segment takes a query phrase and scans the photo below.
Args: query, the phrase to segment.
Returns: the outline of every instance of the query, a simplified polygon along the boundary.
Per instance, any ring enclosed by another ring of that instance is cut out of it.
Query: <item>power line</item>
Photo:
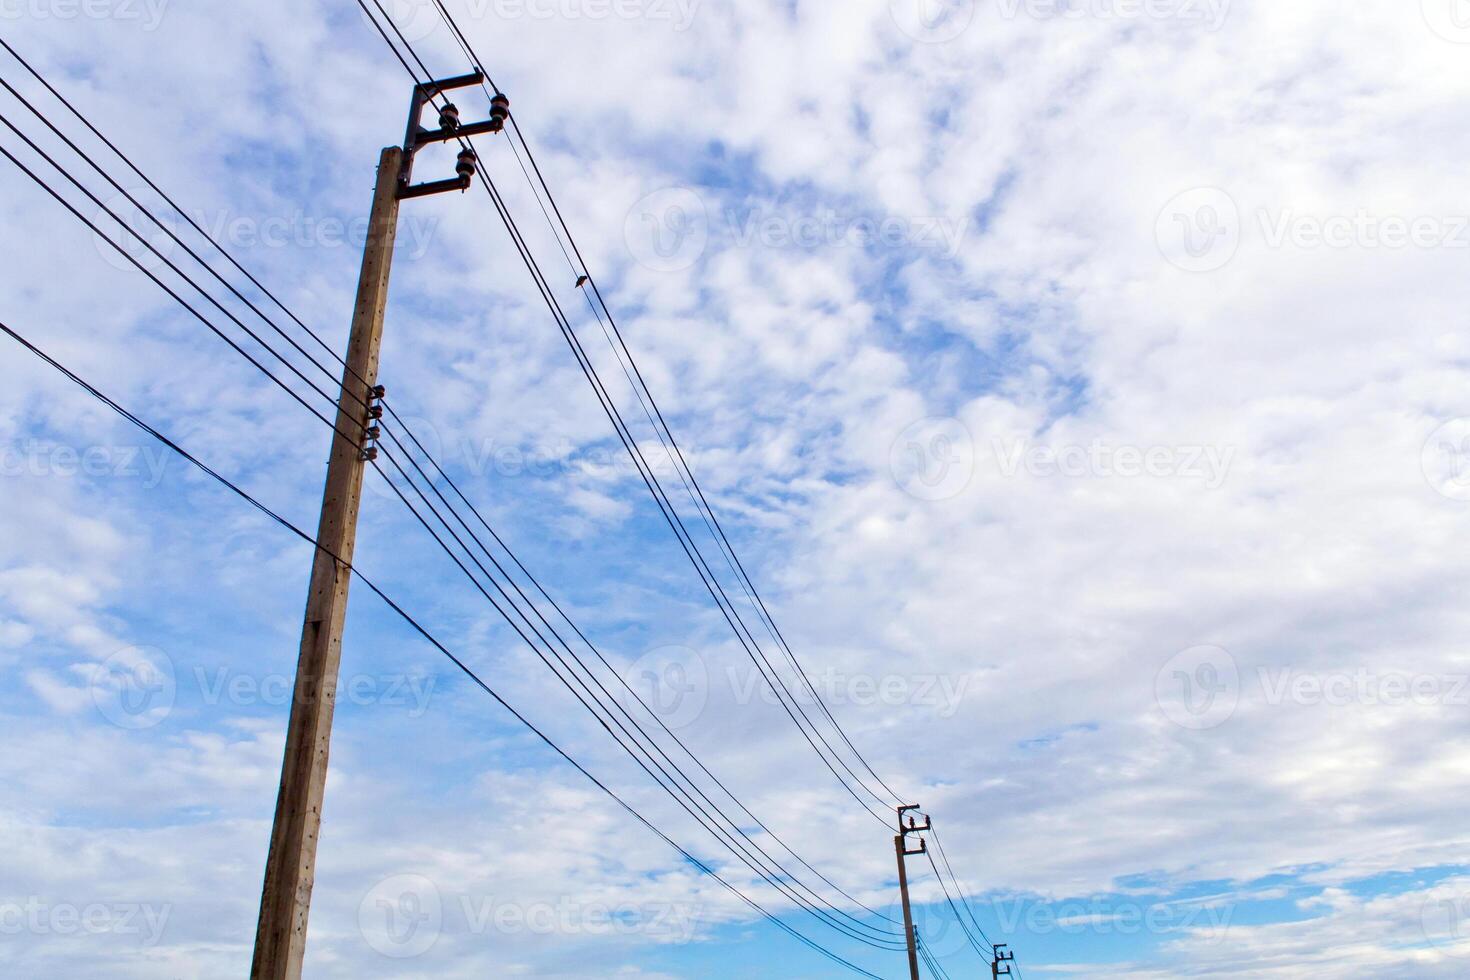
[[[617,340],[617,347],[628,360],[638,380],[634,390],[642,404],[644,393],[658,420],[655,430],[667,434],[674,455],[682,468],[681,481],[687,473],[686,491],[691,489],[699,497],[697,506],[707,526],[712,523],[711,534],[718,536],[717,544],[721,544],[738,572],[742,586],[757,607],[763,620],[778,641],[811,694],[850,749],[879,784],[899,803],[903,798],[887,785],[855,747],[817,692],[775,622],[698,483],[640,370],[570,231],[513,113],[510,118],[511,128],[520,140],[539,182],[569,241]]]
[[[166,234],[192,258],[314,366],[325,375],[329,383],[335,384],[338,380],[329,369],[318,361],[238,289],[208,263],[170,227],[145,206],[22,95],[1,77],[0,84],[69,147],[156,226]],[[0,120],[65,177],[123,227],[128,226],[113,212],[46,153],[7,118],[0,114]],[[333,401],[330,395],[297,371],[297,375],[328,401]],[[142,236],[133,235],[163,261],[168,262],[167,258]],[[349,389],[349,394],[360,406],[367,407],[366,401]],[[211,297],[205,294],[214,306],[231,315]],[[170,261],[169,266],[182,276],[181,272]],[[289,367],[295,368],[283,358],[277,355]],[[235,320],[243,329],[243,324]]]
[[[347,361],[317,333],[285,306],[283,302],[240,263],[204,228],[164,191],[60,92],[10,45],[0,38],[0,45],[62,105],[134,173],[222,255],[259,290],[288,316],[320,346],[325,353],[344,369],[350,370]],[[77,150],[99,173],[104,172],[96,163]],[[27,102],[27,107],[40,118],[47,119]],[[365,384],[365,379],[353,372],[357,380]]]
[[[712,877],[762,916],[813,950],[860,975],[881,980],[877,975],[865,970],[799,933],[762,907],[682,847],[580,764],[506,701],[371,580],[334,554],[328,554],[333,560],[348,568],[414,630],[450,660],[467,676],[558,755],[703,873]],[[85,391],[244,500],[260,512],[318,550],[325,551],[311,536],[201,461],[37,347],[6,324],[0,322],[0,329]]]
[[[129,200],[137,207],[142,211],[146,213],[149,218],[157,225],[165,230],[165,231],[169,231],[174,240],[185,247],[185,248],[189,253],[199,264],[203,266],[215,276],[215,278],[219,280],[225,285],[240,299],[250,305],[252,310],[253,310],[264,320],[275,329],[280,334],[284,337],[286,336],[267,315],[257,307],[249,303],[248,299],[247,299],[236,290],[221,276],[206,262],[195,252],[189,248],[187,244],[183,242],[179,239],[177,235],[172,235],[171,229],[163,222],[158,219],[152,212],[147,210],[144,206],[129,195]],[[58,130],[53,126],[52,127],[53,131],[61,138],[75,151],[86,159],[88,163],[111,183],[112,183],[114,187],[118,187],[121,191],[121,188],[113,178],[99,165],[95,161],[88,157],[79,150],[77,149],[75,145],[71,140],[66,137],[66,135]],[[845,897],[847,897],[850,901],[854,901],[856,904],[863,905],[845,891],[840,888],[833,883],[824,875],[819,872],[797,854],[793,850],[791,853],[806,867],[814,872],[837,891]],[[66,104],[73,114],[78,116],[78,118],[82,120],[84,124],[101,138],[116,153],[120,156],[124,155],[109,141],[107,141],[105,136],[104,136],[73,106],[68,102],[64,104]],[[855,923],[859,925],[860,927],[868,929],[881,934],[881,930],[876,929],[872,926],[859,920],[855,919],[849,915],[844,911],[841,910],[819,898],[811,889],[802,884],[802,887],[820,901],[827,905],[827,907],[831,908],[839,912],[847,918],[851,920]],[[216,301],[191,278],[185,274],[175,266],[170,263],[170,267],[188,282],[197,290],[218,307],[227,315],[231,315],[220,306],[217,301]],[[443,470],[437,461],[433,460],[432,456],[428,454],[426,450],[424,450],[421,443],[416,439],[418,438],[412,436],[411,430],[407,429],[406,424],[404,427],[406,434],[413,438],[414,442],[425,455],[428,460],[439,470],[442,475]],[[763,830],[764,830],[769,834],[771,834],[772,838],[778,841],[784,847],[790,852],[790,848],[786,846],[784,842],[782,841],[773,833],[762,823],[756,818],[750,812],[740,801],[736,800],[737,805],[741,806],[742,809],[754,819],[756,819],[757,824],[759,824]],[[241,272],[245,271],[241,265],[233,259],[234,258],[227,253],[219,243],[205,233],[200,229],[201,233],[207,239],[223,254],[233,263],[234,263],[237,268],[241,268]],[[314,337],[317,335],[309,330],[311,329],[305,327],[305,324],[301,322],[299,318],[281,303],[280,299],[276,299],[275,302],[290,316],[305,329]],[[32,68],[27,64],[26,66],[37,78],[44,85],[59,99],[65,102],[62,96],[53,88]],[[150,187],[152,187],[157,190],[157,185],[152,182],[141,170],[131,163],[131,161],[127,161],[134,171],[148,183]],[[444,500],[442,494],[438,494],[437,488],[433,488],[433,484],[422,471],[418,466],[416,462],[414,462],[415,468],[419,470],[421,477],[423,477],[430,487],[434,489],[436,493],[436,495],[440,496],[441,501],[448,504],[448,501]],[[183,212],[181,208],[170,198],[161,191],[157,192],[166,199],[170,204],[177,211],[181,214],[188,220],[187,214]],[[10,86],[6,85],[6,88],[11,90],[13,95],[15,95],[23,101],[32,112],[40,117],[40,113],[28,102],[21,97],[10,88]],[[100,203],[96,197],[89,192],[77,182],[71,178],[69,174],[67,174],[69,180],[72,180],[72,183],[84,192],[88,194],[93,199],[95,203]],[[506,549],[508,553],[522,571],[529,576],[529,572],[525,569],[524,565],[519,562],[519,559],[515,558],[514,554],[510,553],[508,549]],[[279,358],[281,356],[275,352],[273,348],[272,348],[258,337],[252,333],[251,335],[259,342]],[[125,224],[123,224],[123,227],[134,234],[135,238],[136,237],[146,245],[151,245],[139,235],[137,235],[136,231],[130,228]],[[213,329],[213,325],[190,307],[185,304],[187,309],[188,307],[197,316]],[[709,772],[708,768],[704,766],[696,757],[694,761],[700,766],[700,768],[703,770],[713,778],[713,774]],[[103,237],[115,248],[118,248],[121,252],[122,250],[116,242],[112,241],[110,237],[104,235]],[[728,789],[725,788],[723,783],[720,783],[718,779],[715,779],[716,783],[729,795],[734,799],[733,795],[729,793]],[[52,159],[48,156],[45,158],[50,162],[52,166],[57,168],[58,170],[62,170],[58,164]],[[602,658],[601,654],[593,648],[595,653],[602,659],[604,664],[611,670],[611,665],[606,662],[605,658]],[[782,867],[781,872],[793,880],[798,880],[787,871]],[[34,150],[36,148],[39,153],[39,149],[35,147],[35,144],[25,137],[23,133],[20,133],[23,139],[27,139],[28,144],[30,144]],[[250,276],[252,282],[255,282],[264,292],[266,288],[257,281],[253,276]],[[391,406],[389,406],[389,411],[392,416],[398,421],[397,413],[392,410]],[[92,230],[100,235],[100,231],[95,226],[88,223]],[[271,378],[277,382],[277,384],[281,384],[280,380],[273,375],[270,375],[269,372],[266,372]],[[476,517],[484,524],[484,519],[476,511]],[[412,462],[412,454],[405,452],[406,457]],[[540,587],[539,583],[534,583],[537,587],[545,595],[545,590]],[[14,52],[13,49],[9,49],[13,55],[19,60],[19,55]],[[511,582],[512,585],[515,585],[514,580],[507,575],[507,580]],[[463,494],[459,492],[457,485],[455,488],[456,493],[458,493],[461,498],[463,498]],[[496,536],[497,541],[501,544],[502,548],[504,548],[504,543]],[[301,353],[305,354],[305,351],[301,350],[300,345],[295,345]],[[733,822],[729,821],[728,817],[725,817],[727,823],[731,823],[732,827],[734,826]],[[395,442],[401,446],[401,443],[398,443],[396,436],[392,436]],[[762,850],[761,853],[769,859],[769,855]],[[561,612],[561,614],[565,619],[565,613],[561,611],[558,606],[558,612]],[[174,294],[170,291],[170,295],[177,299],[179,298]],[[488,525],[486,525],[488,530],[494,535],[493,529],[488,528]],[[616,704],[616,699],[611,698],[609,694],[609,700],[611,700]],[[686,782],[689,782],[687,775],[683,774],[681,770],[681,775],[685,775]],[[62,200],[53,191],[53,196],[57,196],[58,200]],[[482,541],[478,542],[483,549],[484,545]],[[158,253],[156,249],[154,249],[155,254],[159,254],[161,258],[162,257],[160,253]],[[647,738],[646,732],[641,729],[640,730]],[[289,393],[290,389],[283,385],[282,385]],[[324,421],[326,421],[322,416],[318,415],[318,418],[320,418]],[[723,811],[717,811],[723,816],[724,816]],[[682,749],[684,747],[681,741],[680,743],[679,743]],[[519,586],[516,586],[517,591],[520,592]],[[523,599],[525,599],[523,591],[521,594]],[[603,690],[604,694],[607,694],[605,687]],[[874,912],[875,915],[881,915],[881,913]],[[620,682],[623,679],[618,674]],[[650,743],[656,745],[650,738]],[[34,174],[32,172],[31,176],[36,179]],[[576,629],[575,625],[576,624],[572,623],[573,628]],[[0,80],[0,84],[4,84],[2,79]],[[19,133],[12,125],[12,129]],[[158,281],[155,276],[154,278],[155,282],[159,282]],[[464,519],[459,518],[462,524]],[[578,634],[581,635],[581,631],[577,630]],[[492,562],[494,560],[493,555],[491,555]],[[321,343],[320,338],[317,338],[319,343]],[[623,682],[625,687],[627,687],[626,682]],[[708,801],[708,796],[703,797]],[[688,754],[687,748],[685,748],[686,754]],[[701,790],[701,796],[705,796],[704,795]],[[76,214],[75,210],[73,208],[73,213]],[[469,530],[468,526],[466,524],[466,529]],[[866,909],[868,906],[861,906]],[[874,910],[868,909],[871,913]],[[562,641],[564,646],[566,641]],[[586,669],[585,665],[582,665],[584,669]],[[694,785],[691,781],[690,785],[693,786]],[[485,553],[489,554],[488,549]],[[503,567],[501,570],[504,575]],[[285,338],[289,340],[291,338],[287,337]],[[309,358],[311,355],[305,355]],[[456,516],[458,519],[458,515],[456,511]],[[532,576],[532,581],[534,582],[534,578]],[[544,617],[542,617],[544,623],[545,622]],[[668,727],[664,726],[666,731]],[[51,124],[47,121],[48,126]],[[248,272],[244,273],[249,276]],[[239,324],[238,320],[234,321]],[[539,617],[539,610],[538,610],[537,613]],[[691,758],[695,758],[692,755],[691,753]],[[442,521],[442,517],[438,518]],[[617,706],[621,709],[621,705]],[[44,117],[41,117],[45,122]],[[190,224],[193,224],[192,219]],[[568,648],[569,653],[571,648]],[[780,864],[777,864],[778,869]],[[9,126],[8,119],[7,121],[6,121]],[[313,361],[314,364],[318,362]],[[480,566],[482,569],[483,571],[483,566]],[[528,603],[529,605],[529,600],[526,600]],[[558,635],[559,641],[561,639]],[[635,694],[636,698],[636,692],[632,692]],[[112,216],[116,219],[115,215]],[[80,217],[79,213],[77,217]],[[218,333],[217,329],[215,333]],[[395,466],[397,465],[395,460]],[[401,466],[400,468],[399,468],[401,473]],[[468,503],[467,499],[465,503]],[[563,663],[564,667],[565,665],[564,661]],[[654,718],[657,718],[656,714]],[[672,732],[668,733],[672,735]],[[666,754],[664,758],[667,758]],[[42,155],[45,156],[44,152]],[[62,172],[65,173],[64,169]],[[65,204],[64,200],[62,203]],[[677,737],[675,740],[678,741]],[[197,224],[195,226],[197,229]],[[585,636],[583,638],[585,641]],[[647,707],[645,703],[645,708]],[[243,327],[243,324],[240,325]],[[570,623],[570,620],[567,621]],[[631,688],[628,689],[631,691]],[[111,213],[109,210],[109,214]],[[29,171],[26,172],[30,173]],[[498,561],[497,566],[498,568]],[[534,610],[534,604],[533,607]],[[590,671],[589,674],[590,677]]]
[[[628,348],[613,316],[595,281],[542,173],[513,113],[510,118],[510,128],[507,132],[508,138],[512,130],[520,140],[540,184],[540,191],[532,183],[532,189],[539,205],[544,192],[573,251],[576,255],[582,271],[596,296],[617,340],[615,347],[611,336],[608,341],[622,366],[624,356],[632,370],[629,380],[637,397],[666,452],[670,452],[671,458],[677,460],[676,470],[698,512],[726,561],[731,567],[751,603],[757,610],[757,614],[773,638],[784,651],[789,661],[811,695],[845,743],[869,773],[897,802],[902,803],[902,798],[886,784],[852,743],[821,697],[779,629],[745,569],[692,472],[675,438],[645,381],[636,361]],[[463,39],[464,35],[444,5],[436,0],[436,5],[441,15],[456,36]],[[477,67],[484,71],[483,64],[466,40],[461,45]],[[561,236],[553,226],[553,234],[561,246]],[[593,306],[593,311],[601,326],[602,317]],[[887,805],[886,801],[878,797],[880,805]],[[603,332],[607,334],[607,325],[602,325]],[[628,367],[623,367],[624,373],[628,375]],[[861,780],[849,771],[861,785]],[[514,140],[510,141],[514,152]],[[658,422],[653,422],[656,414]],[[528,183],[531,177],[527,174]]]
[[[609,692],[562,639],[562,644],[607,700],[603,701],[588,686],[500,585],[398,463],[391,453],[384,451],[383,455],[395,468],[423,503],[470,559],[490,581],[505,603],[512,607],[525,625],[524,630],[486,589],[402,491],[386,473],[382,473],[390,488],[490,604],[511,623],[513,628],[580,703],[595,717],[608,735],[670,796],[739,860],[796,903],[848,937],[884,949],[897,950],[897,945],[880,945],[836,920],[786,885],[743,845],[717,823],[709,811],[697,801],[607,707],[610,701],[628,720],[701,797],[714,806]],[[578,692],[541,651],[542,644],[583,691]],[[737,833],[749,840],[748,836],[715,806],[714,808]],[[860,926],[882,934],[877,928],[847,916]],[[639,756],[639,752],[659,771],[656,775]],[[609,716],[605,720],[592,705],[597,704]],[[770,860],[763,850],[755,845],[756,850]],[[777,862],[776,869],[790,876]],[[526,630],[536,637],[540,644],[530,638]],[[613,731],[615,725],[622,736]],[[491,555],[491,562],[499,565]],[[553,628],[552,633],[561,639]]]
[[[916,937],[916,946],[927,967],[936,980],[949,980],[947,973],[943,970],[937,959],[920,938]]]
[[[862,789],[885,807],[887,803],[869,788],[831,747],[771,665],[701,553],[636,442],[571,326],[539,266],[481,162],[477,164],[477,172],[541,294],[599,400],[664,517],[730,626],[793,722],[830,771],[872,816],[886,827],[887,819],[860,798],[817,746],[818,740]],[[398,32],[405,45],[412,51],[412,46]],[[798,716],[810,727],[810,735]],[[409,69],[410,77],[417,79],[416,73]]]
[[[942,876],[934,862],[932,855],[926,851],[925,853],[944,892],[948,904],[970,945],[983,959],[995,952],[988,942],[983,949],[976,941],[964,919],[961,915],[952,898]]]
[[[668,726],[607,659],[604,655],[551,596],[468,499],[464,495],[436,460],[423,449],[422,444],[406,429],[405,433],[470,511],[478,522],[488,533],[508,559],[528,580],[533,588],[539,592],[611,675],[616,678],[621,687],[634,697],[644,710],[690,759],[749,817],[765,832],[800,863],[841,895],[876,916],[894,922],[891,918],[870,908],[840,887],[807,862],[779,837],[746,806],[733,793],[687,746]],[[731,827],[748,840],[780,870],[794,881],[800,881],[783,867],[742,830],[709,799],[677,764],[673,762],[643,726],[632,718],[612,694],[599,682],[583,660],[573,651],[567,641],[546,618],[505,567],[494,555],[486,543],[468,523],[455,506],[435,485],[432,477],[426,473],[414,458],[412,451],[399,440],[391,426],[385,425],[383,429],[385,434],[403,454],[420,479],[455,519],[519,597],[531,610],[557,641],[598,686],[607,700],[613,704],[644,737],[705,801],[719,813]],[[392,454],[385,454],[439,520],[473,559],[473,554],[448,524],[433,503],[427,500],[414,482],[412,476],[404,472]],[[488,570],[475,559],[475,564],[493,581]],[[823,900],[828,907],[850,918],[846,913]],[[802,884],[804,890],[816,897],[815,893]],[[508,596],[504,596],[508,601],[515,602]],[[497,583],[497,590],[504,594]],[[866,928],[873,927],[861,923]]]
[[[83,215],[51,186],[4,147],[0,145],[0,153],[46,191],[96,234],[131,262],[166,293],[284,391],[320,420],[332,428],[338,438],[343,438],[356,445],[360,439],[339,429],[336,424],[307,402],[304,398],[215,325],[196,308],[172,289],[124,248]],[[282,356],[241,323],[242,329],[280,360]],[[197,283],[179,271],[180,276],[198,289]]]
[[[930,836],[935,842],[942,861],[950,876],[962,901],[963,906],[975,928],[986,944],[993,947],[993,943],[989,940],[974,913],[972,905],[964,890],[959,878],[954,872],[945,852],[941,840],[936,831],[931,830]]]

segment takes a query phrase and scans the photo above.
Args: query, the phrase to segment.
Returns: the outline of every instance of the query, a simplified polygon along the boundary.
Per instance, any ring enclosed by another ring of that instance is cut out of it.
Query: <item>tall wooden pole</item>
[[[898,866],[898,871],[911,980],[920,980],[916,940],[912,917],[906,870],[906,836],[902,833],[895,837],[895,844]]]
[[[280,785],[264,882],[251,977],[255,980],[296,980],[301,976],[340,662],[342,634],[348,600],[350,565],[353,557],[364,469],[358,437],[369,423],[366,409],[376,377],[398,215],[403,150],[392,146],[381,154],[336,420],[337,429],[348,438],[333,434],[317,539],[320,545],[313,562]]]

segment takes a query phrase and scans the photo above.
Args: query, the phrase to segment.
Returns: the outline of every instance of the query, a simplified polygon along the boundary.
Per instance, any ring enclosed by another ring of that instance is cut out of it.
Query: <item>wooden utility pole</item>
[[[919,980],[919,972],[917,950],[908,889],[905,860],[908,853],[904,836],[901,834],[895,837],[895,847],[897,854],[899,881],[902,900],[903,915],[911,980]]]
[[[383,394],[376,381],[400,201],[468,188],[478,165],[475,153],[465,142],[472,135],[500,133],[509,114],[509,100],[499,92],[491,99],[491,119],[462,126],[457,108],[447,102],[440,110],[438,129],[421,126],[421,114],[448,90],[484,84],[485,76],[478,70],[468,75],[415,85],[404,146],[382,150],[340,393],[309,589],[279,791],[264,882],[251,976],[253,980],[299,980],[302,972],[347,603],[365,463],[377,456],[375,424]],[[454,140],[462,141],[453,178],[413,185],[412,172],[416,152],[424,147]]]
[[[909,850],[906,841],[908,835],[928,830],[931,825],[929,818],[925,816],[925,824],[920,828],[911,816],[905,826],[904,813],[920,809],[915,805],[898,807],[898,821],[899,833],[894,839],[896,853],[907,949],[911,980],[920,980],[916,935],[913,923],[906,869],[906,856],[926,853],[927,843],[921,837],[919,849]]]
[[[382,150],[336,418],[338,433],[333,436],[306,609],[279,791],[266,870],[251,976],[257,980],[285,980],[301,976],[328,760],[342,641],[365,463],[362,445],[354,440],[371,424],[367,407],[373,400],[398,215],[403,149],[393,147]]]

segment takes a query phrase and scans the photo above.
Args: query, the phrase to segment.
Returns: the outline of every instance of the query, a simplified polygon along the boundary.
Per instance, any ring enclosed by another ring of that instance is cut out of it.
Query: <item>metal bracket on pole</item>
[[[919,805],[907,805],[898,807],[898,829],[901,835],[906,836],[911,833],[924,832],[930,830],[932,826],[931,818],[925,814],[924,818],[925,822],[922,826],[918,825],[911,815],[905,823],[904,814],[922,809]]]
[[[509,116],[509,99],[502,93],[498,93],[491,99],[491,119],[471,124],[460,124],[458,107],[448,101],[440,110],[438,128],[432,130],[421,125],[424,107],[446,91],[483,84],[486,79],[479,69],[469,74],[415,85],[403,147],[404,160],[398,182],[398,198],[402,200],[468,189],[478,164],[474,151],[467,146],[459,153],[456,165],[457,177],[412,185],[412,172],[417,151],[427,145],[502,131]]]
[[[998,980],[999,977],[1012,976],[1012,970],[1009,964],[1014,961],[1015,957],[1009,950],[1007,944],[996,944],[994,948],[994,959],[992,963],[992,972],[993,980]]]

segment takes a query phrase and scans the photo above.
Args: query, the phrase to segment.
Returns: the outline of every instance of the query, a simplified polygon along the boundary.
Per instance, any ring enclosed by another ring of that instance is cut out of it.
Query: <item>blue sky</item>
[[[866,0],[844,4],[449,0],[514,110],[656,398],[774,616],[838,719],[880,773],[931,812],[989,938],[1012,945],[1030,977],[1456,977],[1470,964],[1470,874],[1463,849],[1470,663],[1463,644],[1470,349],[1463,332],[1468,18],[1451,0],[1376,4]],[[248,969],[310,549],[3,340],[0,396],[0,725],[0,972],[17,976],[213,977]],[[564,764],[361,586],[349,613],[308,958],[310,976],[827,977],[852,976],[760,921]],[[390,401],[514,551],[632,685],[646,684],[665,721],[784,840],[868,906],[896,915],[893,845],[819,763],[758,679],[642,486],[483,194],[405,203],[382,354]],[[27,1],[0,5],[3,36],[334,348],[344,344],[378,149],[401,134],[409,81],[352,2]],[[325,429],[3,160],[3,320],[302,528],[314,528],[327,447]],[[850,943],[759,887],[617,750],[370,472],[356,563],[537,725],[668,833],[808,935],[881,977],[902,976],[901,957]],[[485,162],[640,443],[658,443],[504,140],[481,143]],[[924,860],[911,868],[925,942],[954,978],[981,970]],[[468,67],[428,4],[395,0],[394,15],[438,74]],[[6,94],[0,112],[51,150],[43,125]],[[158,682],[141,713],[117,683],[130,675]],[[7,55],[0,75],[29,99],[46,97]],[[98,147],[54,102],[39,104],[89,152]],[[418,177],[448,176],[453,154],[424,154]],[[106,202],[116,194],[78,161],[70,169]],[[32,166],[37,158],[7,129],[0,143]]]

